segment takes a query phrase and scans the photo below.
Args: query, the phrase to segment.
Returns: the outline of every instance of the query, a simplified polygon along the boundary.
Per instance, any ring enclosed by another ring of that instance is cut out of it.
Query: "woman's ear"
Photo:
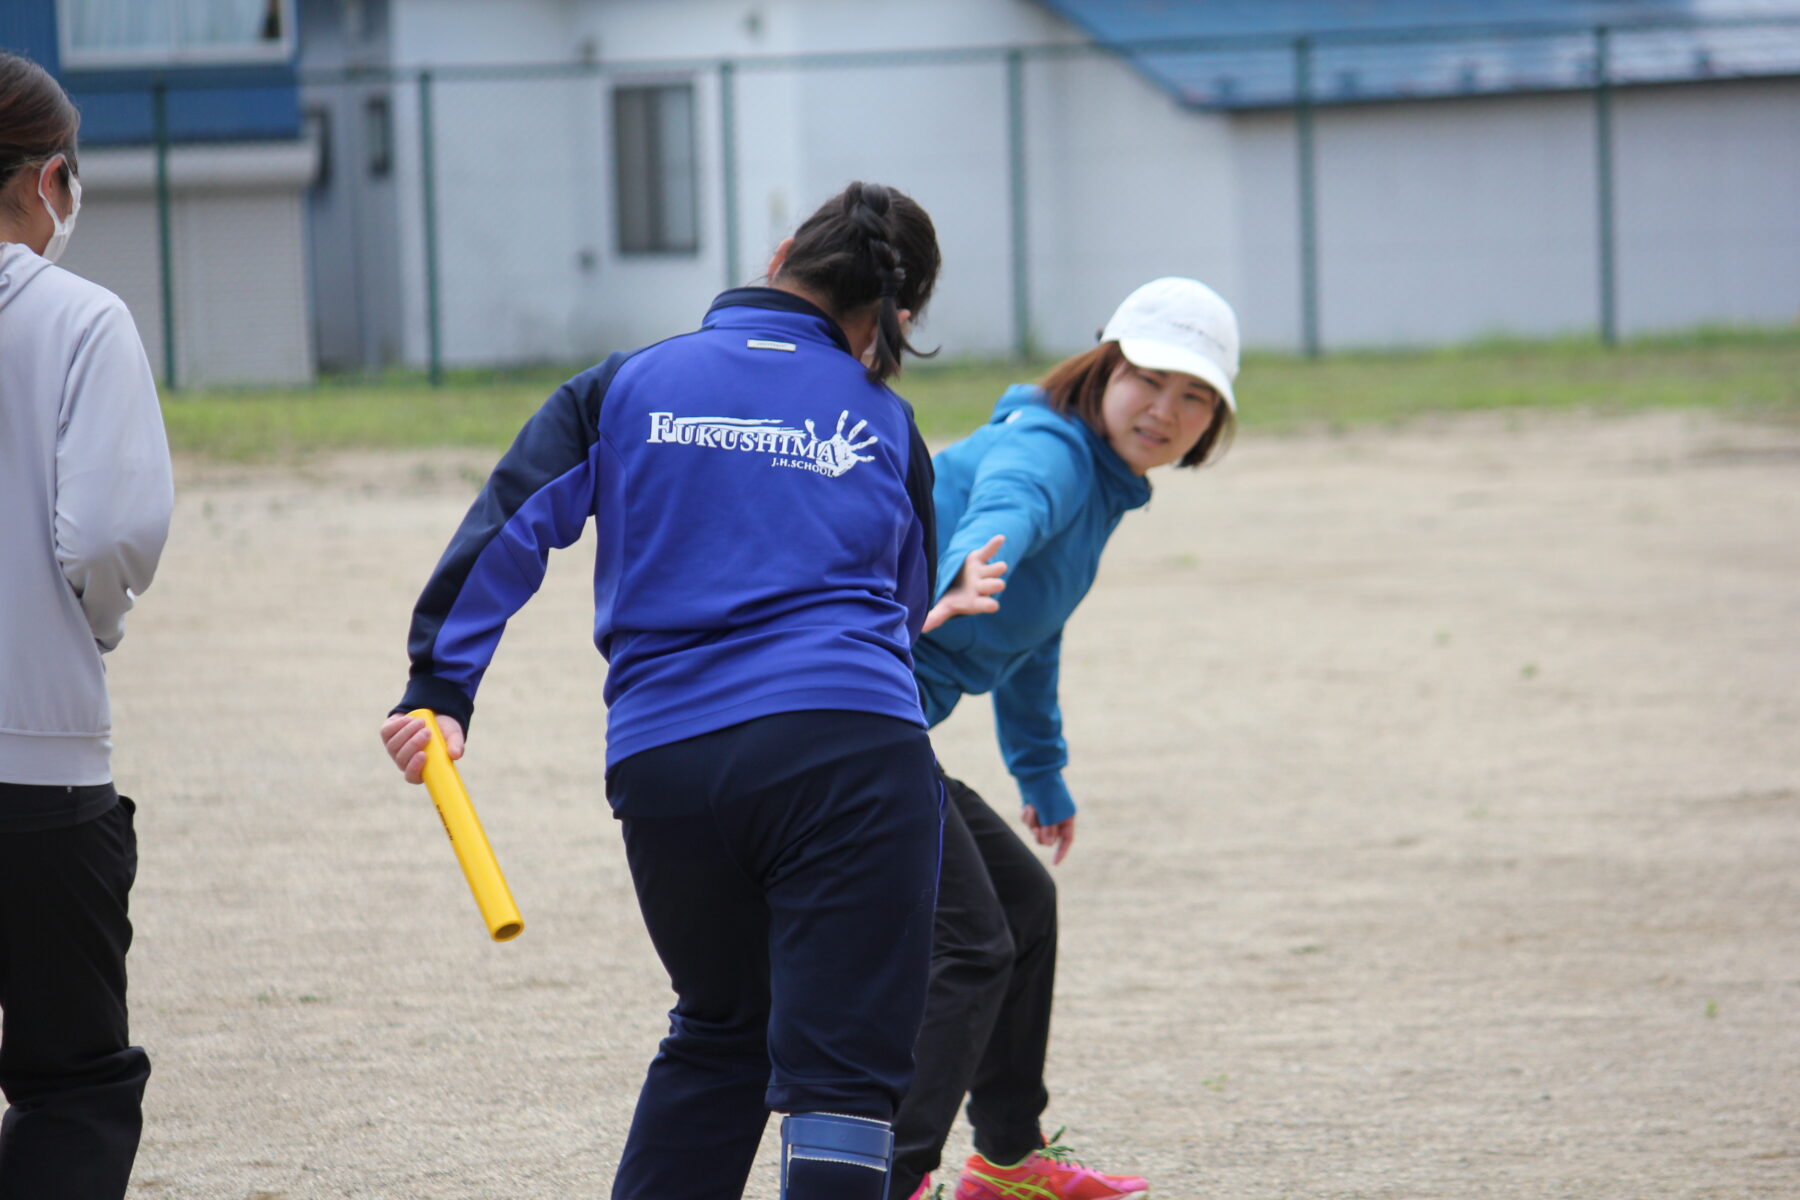
[[[794,245],[794,238],[790,236],[780,241],[773,254],[768,267],[766,277],[769,281],[773,281],[781,272]]]
[[[37,194],[56,207],[59,217],[66,220],[74,215],[73,176],[66,156],[58,154],[51,159],[41,170],[38,177]]]

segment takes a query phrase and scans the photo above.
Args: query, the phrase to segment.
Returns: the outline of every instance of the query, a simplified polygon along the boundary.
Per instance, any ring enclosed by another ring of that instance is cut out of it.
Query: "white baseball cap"
[[[1239,369],[1239,332],[1233,309],[1222,297],[1201,282],[1185,277],[1162,277],[1137,288],[1119,306],[1100,334],[1101,342],[1116,341],[1126,360],[1143,369],[1187,373],[1217,389],[1231,414],[1237,413],[1232,383]]]

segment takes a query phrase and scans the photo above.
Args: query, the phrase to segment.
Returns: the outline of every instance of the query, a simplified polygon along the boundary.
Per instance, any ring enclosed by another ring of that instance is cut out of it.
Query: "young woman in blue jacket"
[[[506,622],[540,585],[550,549],[573,543],[591,518],[597,530],[595,643],[608,660],[606,785],[648,931],[677,994],[669,1031],[647,1073],[613,1186],[614,1200],[737,1200],[770,1111],[784,1111],[782,1195],[793,1200],[879,1200],[886,1192],[893,1115],[912,1074],[911,1048],[925,999],[942,796],[914,678],[911,648],[938,598],[937,620],[959,602],[935,587],[931,465],[908,406],[884,384],[909,349],[903,323],[927,304],[940,263],[932,222],[914,201],[881,185],[855,183],[822,207],[774,254],[767,287],[739,288],[717,297],[699,330],[608,360],[566,382],[520,432],[461,525],[416,605],[410,634],[411,683],[379,732],[408,781],[419,781],[427,732],[407,710],[434,709],[458,758],[477,688]]]
[[[974,556],[1004,570],[1004,597],[979,601],[983,613],[949,622],[924,635],[913,653],[926,719],[935,726],[965,695],[991,692],[1002,754],[1021,791],[1023,823],[1060,864],[1075,842],[1076,808],[1061,775],[1068,759],[1057,698],[1062,629],[1095,578],[1104,544],[1124,514],[1150,499],[1149,471],[1172,463],[1191,468],[1218,460],[1234,434],[1238,336],[1233,310],[1214,291],[1191,279],[1163,277],[1136,290],[1115,312],[1095,349],[1061,363],[1037,386],[1014,386],[1000,398],[990,423],[937,455],[934,493],[941,579],[949,580]],[[977,1148],[960,1175],[955,1200],[1115,1200],[1149,1194],[1145,1180],[1093,1172],[1044,1139],[1039,1119],[1049,1100],[1043,1079],[1054,979],[1056,936],[1055,889],[1047,870],[980,795],[949,777],[943,855],[926,1015],[916,1048],[916,1077],[896,1120],[895,1200],[924,1195],[964,1094]]]

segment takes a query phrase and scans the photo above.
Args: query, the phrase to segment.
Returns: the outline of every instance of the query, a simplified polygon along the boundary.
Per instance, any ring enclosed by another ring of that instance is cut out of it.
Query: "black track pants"
[[[133,936],[126,901],[137,870],[132,802],[122,799],[100,816],[74,826],[0,834],[0,1087],[9,1105],[0,1124],[0,1200],[118,1200],[126,1191],[141,1132],[141,1099],[151,1066],[143,1050],[128,1044],[125,957]]]
[[[1010,1164],[1042,1145],[1039,1119],[1048,1101],[1043,1079],[1054,986],[1057,932],[1055,884],[1038,856],[975,791],[948,777],[942,865],[925,1017],[915,1049],[915,1078],[895,1120],[895,1167],[890,1181],[889,1200],[908,1200],[926,1174],[938,1168],[943,1147],[965,1093],[977,1149],[992,1161]]]

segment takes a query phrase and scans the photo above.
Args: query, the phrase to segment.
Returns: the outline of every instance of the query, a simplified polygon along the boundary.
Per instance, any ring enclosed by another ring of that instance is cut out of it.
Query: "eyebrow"
[[[1222,397],[1217,389],[1201,380],[1196,379],[1193,385],[1184,389],[1184,395],[1191,395],[1218,399]],[[1167,380],[1169,372],[1147,368],[1137,368],[1141,373],[1154,378],[1160,382]]]
[[[1216,387],[1202,379],[1195,379],[1192,387],[1183,388],[1181,394],[1185,396],[1200,396],[1223,402],[1225,398]],[[1131,362],[1132,369],[1141,375],[1146,375],[1160,383],[1166,382],[1169,377],[1168,371],[1159,371],[1152,367],[1141,367]]]

